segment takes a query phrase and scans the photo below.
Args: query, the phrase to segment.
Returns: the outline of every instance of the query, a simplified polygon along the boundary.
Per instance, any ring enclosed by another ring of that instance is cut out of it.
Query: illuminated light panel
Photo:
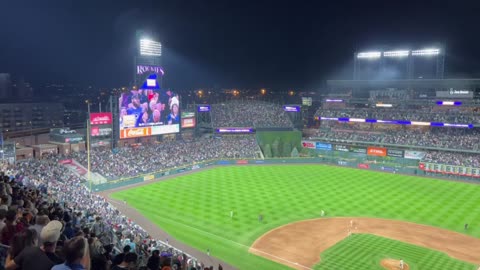
[[[367,120],[363,119],[355,118],[351,118],[350,117],[349,122],[358,122],[363,123]]]
[[[460,101],[437,101],[436,104],[440,106],[461,106],[462,104],[462,102]]]
[[[432,48],[431,49],[427,49],[417,50],[412,51],[412,55],[416,56],[433,55],[438,55],[440,53],[440,49]]]
[[[161,56],[161,51],[162,47],[160,42],[153,41],[148,39],[141,39],[140,42],[140,53],[141,55],[152,56]]]
[[[380,58],[381,56],[381,52],[373,51],[371,52],[362,52],[357,54],[357,58]]]
[[[430,122],[425,122],[411,121],[411,125],[422,126],[430,126]]]
[[[409,55],[409,51],[407,50],[400,50],[398,51],[387,51],[383,53],[383,56],[386,57],[407,57]]]
[[[344,102],[342,99],[327,99],[324,101],[329,102],[338,102],[336,103]]]
[[[320,120],[327,120],[338,121],[338,118],[324,117],[320,117]]]
[[[393,107],[393,105],[391,104],[384,104],[380,103],[375,105],[377,106],[375,107]]]

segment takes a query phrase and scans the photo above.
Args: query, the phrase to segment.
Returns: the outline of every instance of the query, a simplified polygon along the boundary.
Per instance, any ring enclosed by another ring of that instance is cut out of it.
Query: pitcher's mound
[[[380,263],[383,268],[390,270],[400,270],[400,262],[399,260],[389,259],[383,259]],[[404,263],[403,270],[408,270],[410,269],[408,264],[406,263]]]

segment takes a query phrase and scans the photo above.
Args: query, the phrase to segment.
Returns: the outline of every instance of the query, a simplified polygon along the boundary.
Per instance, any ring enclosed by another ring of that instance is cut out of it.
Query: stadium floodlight
[[[376,51],[373,51],[369,52],[361,52],[357,54],[357,58],[364,58],[371,59],[380,58],[381,56],[381,52]]]
[[[140,39],[140,55],[153,56],[161,56],[161,49],[162,47],[160,42],[152,41],[154,40],[147,39],[143,38],[145,39]]]
[[[412,55],[417,56],[435,55],[438,55],[440,53],[440,49],[435,48],[432,48],[428,49],[416,50],[412,51]]]
[[[410,51],[406,50],[400,50],[396,51],[385,51],[383,54],[384,57],[406,57],[408,56]]]

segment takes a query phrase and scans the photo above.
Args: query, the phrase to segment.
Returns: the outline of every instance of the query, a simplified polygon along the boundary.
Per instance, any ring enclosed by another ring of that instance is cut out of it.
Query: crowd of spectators
[[[480,155],[477,154],[459,153],[452,152],[428,151],[422,161],[427,162],[442,164],[458,166],[472,167],[476,168],[480,168]]]
[[[316,137],[328,140],[342,140],[359,141],[373,143],[381,143],[413,146],[422,147],[434,147],[447,149],[478,150],[480,145],[480,132],[476,129],[454,128],[429,128],[426,130],[409,128],[393,129],[370,129],[370,131],[363,129],[357,129],[355,124],[351,125],[339,125],[333,128],[321,129],[317,131]]]
[[[171,141],[158,144],[144,145],[134,148],[122,148],[115,152],[108,150],[97,150],[91,151],[91,170],[100,174],[108,179],[113,179],[121,177],[129,177],[162,170],[168,168],[173,168],[188,164],[215,159],[226,158],[255,158],[259,148],[253,135],[240,136],[236,135],[227,135],[220,138],[208,138],[192,140],[176,141]],[[87,166],[87,158],[85,153],[81,152],[72,154],[73,158],[85,166]]]
[[[101,196],[91,193],[84,185],[81,180],[58,162],[63,156],[47,156],[41,160],[32,159],[19,162],[14,166],[4,163],[0,163],[0,239],[1,245],[0,251],[7,251],[4,255],[6,259],[4,269],[40,270],[89,269],[95,270],[142,269],[203,269],[204,265],[164,242],[152,239],[146,231],[122,214]]]
[[[231,101],[226,103],[212,105],[211,110],[212,120],[214,127],[255,127],[270,128],[275,127],[290,128],[293,126],[292,122],[287,114],[280,105],[278,105],[271,103],[259,101],[250,101],[246,102],[240,101]]]
[[[410,109],[402,108],[346,108],[336,109],[328,108],[330,109],[319,108],[314,115],[317,117],[330,117],[334,118],[341,117],[370,119],[391,120],[421,121],[432,122],[436,122],[470,124],[480,123],[480,114],[467,110],[446,110],[440,112],[433,107],[425,107],[423,108]]]

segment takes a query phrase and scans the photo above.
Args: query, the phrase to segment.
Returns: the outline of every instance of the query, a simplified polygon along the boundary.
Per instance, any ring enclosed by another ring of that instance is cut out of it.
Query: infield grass
[[[210,249],[211,255],[222,259],[241,269],[290,269],[284,266],[248,253],[248,248],[259,236],[276,227],[296,221],[312,218],[319,218],[321,210],[325,210],[327,217],[344,216],[375,217],[408,221],[435,226],[467,234],[476,237],[480,237],[480,214],[478,210],[480,205],[480,185],[353,169],[320,165],[274,165],[272,166],[253,166],[219,167],[181,176],[139,187],[114,193],[113,198],[124,200],[177,239],[203,251]],[[342,242],[323,253],[333,254],[339,262],[353,261],[351,265],[355,265],[355,255],[351,259],[348,252],[334,252],[340,247],[344,249],[350,246]],[[413,255],[421,248],[401,243],[403,260],[415,263],[419,259]],[[368,238],[369,241],[353,241],[357,246],[351,245],[355,250],[363,243],[370,243],[364,248],[374,253],[378,251],[373,245],[381,246],[381,238]],[[436,269],[455,270],[445,266],[454,265],[455,261],[445,255],[432,258],[445,267]],[[341,264],[338,269],[360,269]],[[463,228],[464,223],[472,224],[466,233]],[[259,223],[258,216],[260,212],[264,217],[263,222]],[[230,218],[230,210],[234,210],[234,219]],[[316,268],[323,269],[320,263]]]

